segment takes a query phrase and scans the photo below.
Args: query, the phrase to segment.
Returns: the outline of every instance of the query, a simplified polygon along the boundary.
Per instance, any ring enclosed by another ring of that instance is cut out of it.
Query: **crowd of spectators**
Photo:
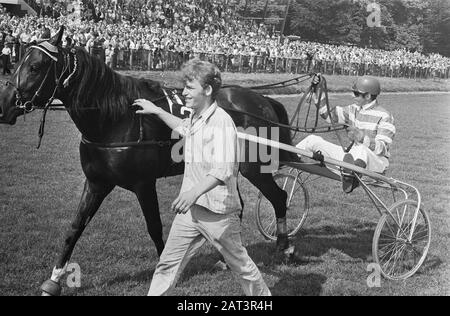
[[[26,45],[36,39],[43,38],[43,33],[55,34],[61,25],[67,26],[65,36],[69,38],[68,45],[83,46],[87,49],[102,48],[107,62],[111,60],[115,54],[120,56],[125,51],[145,50],[157,55],[163,51],[175,52],[187,58],[199,57],[200,54],[220,54],[233,56],[230,61],[235,62],[238,55],[309,60],[313,64],[327,62],[364,64],[391,67],[421,67],[446,72],[450,66],[450,59],[437,54],[429,55],[403,50],[391,51],[316,43],[297,40],[282,40],[263,24],[251,23],[236,18],[232,9],[219,0],[135,0],[128,3],[123,0],[79,0],[61,2],[59,6],[52,5],[53,11],[42,9],[47,13],[40,17],[25,16],[21,18],[9,15],[4,12],[0,13],[0,47],[5,43],[9,30],[16,44]]]

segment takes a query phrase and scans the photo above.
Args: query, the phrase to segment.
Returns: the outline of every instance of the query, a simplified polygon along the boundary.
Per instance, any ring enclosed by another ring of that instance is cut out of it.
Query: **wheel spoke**
[[[392,248],[393,244],[394,246],[396,242],[395,240],[394,242],[387,244],[380,245],[379,250],[380,252],[384,252],[384,249],[388,248]]]
[[[275,220],[273,220],[265,226],[265,228],[268,232],[272,231],[273,233],[275,225],[273,224],[275,224]]]
[[[380,261],[383,261],[384,259],[385,258],[396,250],[397,244],[398,243],[394,243],[389,250],[390,251],[386,251],[382,256],[379,257]]]
[[[429,233],[428,228],[424,226],[422,229],[416,229],[416,230],[413,234],[412,242],[415,241],[417,242],[422,240],[424,239],[428,239]],[[420,234],[424,234],[423,236],[419,236]]]
[[[394,259],[392,267],[389,274],[392,275],[395,273],[395,269],[397,268],[397,263],[400,256],[405,246],[404,243],[402,246],[401,244],[395,253],[393,257],[394,257]]]
[[[402,248],[398,255],[398,259],[396,263],[396,265],[397,269],[393,271],[395,272],[397,270],[399,275],[400,274],[401,275],[403,273],[404,269],[402,271],[402,268],[407,268],[407,261],[405,260],[405,256],[406,258],[408,252],[406,243]]]
[[[386,237],[380,240],[397,240],[397,238],[393,237],[395,236],[384,234],[385,233],[381,233],[380,236],[381,238],[381,236]]]
[[[386,271],[389,264],[393,258],[393,256],[391,256],[383,265],[383,270],[385,270]],[[395,244],[391,252],[395,251],[395,250],[397,246],[396,244]]]
[[[428,241],[428,237],[429,239],[428,233],[424,233],[424,235],[420,237],[414,236],[413,237],[412,241],[410,241],[414,244],[418,244],[422,242],[426,244]]]

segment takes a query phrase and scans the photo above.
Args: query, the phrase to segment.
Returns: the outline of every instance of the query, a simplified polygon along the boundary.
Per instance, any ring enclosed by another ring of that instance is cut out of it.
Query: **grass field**
[[[394,114],[398,131],[389,175],[417,186],[423,195],[423,203],[431,218],[433,237],[428,259],[416,275],[406,281],[396,282],[383,280],[380,288],[370,289],[365,282],[370,273],[365,270],[371,262],[371,241],[379,215],[360,189],[351,195],[343,195],[339,183],[321,179],[310,184],[312,211],[304,228],[293,242],[306,262],[287,263],[274,255],[275,245],[264,240],[256,228],[253,212],[258,191],[241,177],[240,184],[246,204],[243,223],[243,238],[251,256],[259,266],[274,295],[450,295],[450,164],[450,94],[386,95],[380,99]],[[5,295],[37,295],[41,283],[49,278],[62,244],[65,232],[74,216],[82,190],[84,179],[79,162],[78,149],[80,135],[66,113],[51,112],[48,119],[47,132],[42,149],[35,150],[40,116],[36,113],[18,121],[16,127],[0,126],[0,294]],[[82,271],[82,288],[76,289],[64,288],[63,295],[146,295],[157,260],[156,251],[146,231],[144,220],[136,199],[131,193],[117,189],[107,199],[99,212],[78,243],[71,261],[80,264]],[[206,245],[188,266],[174,294],[179,295],[242,295],[240,287],[229,271],[214,272],[213,266],[220,258],[217,251]],[[161,212],[166,237],[174,215],[167,210],[180,187],[181,177],[159,180],[158,187]],[[280,98],[291,114],[299,100],[292,97]],[[350,95],[336,95],[331,98],[331,104],[344,104],[351,101]]]

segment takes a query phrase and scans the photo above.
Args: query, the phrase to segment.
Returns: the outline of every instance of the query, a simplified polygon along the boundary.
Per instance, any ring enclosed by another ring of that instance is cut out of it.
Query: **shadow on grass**
[[[116,285],[121,285],[125,283],[136,282],[136,283],[145,284],[149,286],[150,285],[155,269],[149,270],[143,270],[136,273],[125,273],[116,276],[112,279],[106,281],[96,285],[90,283],[77,290],[76,291],[76,295],[86,295],[89,291],[97,288],[112,287]],[[70,293],[66,293],[63,295],[70,295]]]
[[[327,278],[320,274],[313,273],[309,274],[301,273],[294,273],[284,272],[278,274],[279,280],[271,289],[272,295],[277,296],[319,296],[321,293],[323,284],[326,282]]]
[[[421,267],[416,274],[416,275],[420,275],[429,273],[433,271],[433,270],[437,270],[440,266],[444,264],[444,261],[439,257],[435,255],[429,254],[428,255],[426,259]]]
[[[347,255],[352,259],[359,259],[366,260],[371,259],[372,251],[372,242],[375,228],[375,224],[369,223],[360,224],[354,225],[350,225],[346,227],[340,226],[331,226],[327,225],[316,228],[306,229],[302,231],[292,240],[292,244],[295,245],[297,253],[301,256],[310,257],[315,257],[319,258],[326,254],[331,250],[335,249]]]
[[[323,275],[315,273],[307,273],[292,271],[285,271],[285,269],[281,272],[273,267],[275,267],[286,264],[285,258],[280,255],[276,255],[275,244],[266,242],[260,242],[255,244],[249,245],[246,248],[250,256],[258,266],[261,272],[270,278],[274,277],[278,280],[274,285],[270,287],[274,296],[318,296],[322,291],[322,285],[326,282],[327,278]],[[224,260],[218,252],[215,253],[196,255],[187,266],[183,274],[181,281],[186,282],[195,276],[200,274],[211,273],[213,278],[215,272],[214,265],[220,260]],[[292,263],[292,267],[298,264]]]
[[[315,228],[301,230],[296,237],[291,240],[291,244],[295,247],[297,257],[286,264],[303,265],[313,263],[321,263],[325,260],[324,255],[337,251],[343,254],[340,259],[346,261],[372,260],[372,241],[374,232],[375,224],[371,223],[359,223],[346,226],[334,226],[326,225]],[[258,265],[271,266],[279,264],[286,263],[284,257],[280,255],[276,255],[275,242],[267,242],[250,245],[247,248],[252,258]]]

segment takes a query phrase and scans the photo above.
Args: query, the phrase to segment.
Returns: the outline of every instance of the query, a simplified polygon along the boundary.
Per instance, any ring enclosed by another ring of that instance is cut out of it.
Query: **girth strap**
[[[84,137],[83,136],[81,142],[85,145],[91,146],[94,147],[108,149],[121,148],[144,147],[155,146],[163,148],[166,147],[171,147],[173,142],[171,140],[167,141],[162,141],[154,140],[135,142],[113,143],[102,143],[92,142],[88,140]]]

